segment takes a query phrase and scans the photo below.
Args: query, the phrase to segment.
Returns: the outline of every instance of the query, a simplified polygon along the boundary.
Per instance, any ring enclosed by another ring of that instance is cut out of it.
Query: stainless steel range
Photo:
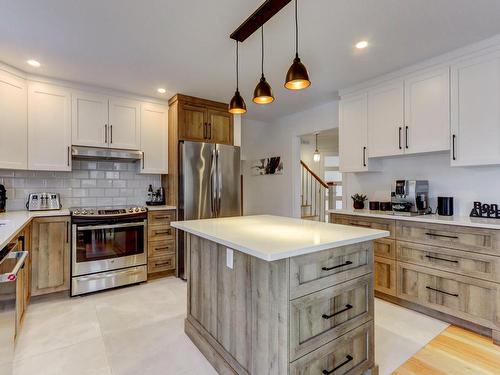
[[[147,281],[147,209],[143,207],[128,207],[124,208],[101,209],[97,208],[76,208],[71,210],[72,221],[71,284],[71,295],[73,296],[140,282]]]

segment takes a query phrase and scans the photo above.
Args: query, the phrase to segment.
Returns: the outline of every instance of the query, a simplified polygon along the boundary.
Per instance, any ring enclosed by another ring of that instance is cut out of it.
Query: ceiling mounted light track
[[[298,40],[299,36],[298,29],[298,7],[297,0],[295,0],[295,48],[296,52],[295,57],[292,64],[287,72],[284,87],[290,90],[301,90],[306,88],[310,86],[311,84],[307,70],[303,63],[301,61],[298,54]]]
[[[262,74],[260,80],[255,89],[254,92],[253,102],[257,104],[268,104],[273,102],[274,98],[271,87],[267,81],[264,75],[264,35],[263,26],[261,26],[261,44],[262,48],[261,55],[261,72]]]
[[[243,114],[247,112],[246,105],[244,100],[240,94],[239,89],[239,60],[238,41],[236,41],[236,89],[235,93],[230,102],[229,107],[229,112],[233,114]]]

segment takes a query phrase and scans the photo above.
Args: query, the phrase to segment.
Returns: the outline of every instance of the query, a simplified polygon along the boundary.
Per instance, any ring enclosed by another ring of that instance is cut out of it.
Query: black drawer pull
[[[321,372],[325,375],[329,375],[333,373],[337,370],[342,367],[354,359],[353,358],[351,355],[347,355],[346,358],[346,360],[331,370],[324,370]]]
[[[453,263],[459,263],[458,261],[454,260],[450,260],[442,258],[426,255],[425,257],[430,259],[434,259],[438,260],[445,261]]]
[[[353,306],[349,304],[347,304],[346,303],[345,308],[330,315],[323,314],[322,317],[324,319],[330,319],[335,316],[347,311],[353,308]]]
[[[459,297],[459,295],[457,294],[451,293],[437,289],[427,286],[425,287],[429,290],[430,290],[434,291],[448,295],[455,297]]]
[[[343,264],[337,265],[338,266],[328,267],[322,267],[323,272],[324,271],[328,271],[338,268],[348,265],[351,265],[352,263],[351,261],[347,261]]]
[[[437,237],[441,237],[453,239],[457,239],[459,238],[458,236],[454,236],[438,234],[431,233],[427,232],[428,233],[424,233],[427,235]]]
[[[158,266],[169,265],[172,263],[169,261],[165,262],[157,263],[155,261],[155,266]]]
[[[156,230],[154,231],[156,235],[163,234],[171,234],[171,230],[169,229],[167,230]]]

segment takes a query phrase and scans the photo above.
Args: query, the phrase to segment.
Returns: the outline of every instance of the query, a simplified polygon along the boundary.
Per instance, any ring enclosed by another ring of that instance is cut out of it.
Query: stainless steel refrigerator
[[[240,147],[226,145],[185,141],[179,143],[179,170],[178,201],[178,220],[187,220],[237,216],[241,215],[240,152]],[[184,278],[185,249],[184,240],[184,232],[178,230],[177,239],[177,267],[179,277]]]

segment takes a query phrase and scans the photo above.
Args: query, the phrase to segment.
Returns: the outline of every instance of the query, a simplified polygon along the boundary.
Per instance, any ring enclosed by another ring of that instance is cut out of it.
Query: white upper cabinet
[[[451,106],[452,110],[451,115],[452,136],[451,165],[456,166],[466,166],[477,165],[500,164],[500,51],[464,60],[452,66],[451,71]]]
[[[404,153],[404,114],[403,110],[404,106],[404,85],[402,80],[396,81],[378,86],[368,91],[368,155],[371,157],[378,157],[398,155]]]
[[[168,161],[167,157],[168,153],[168,107],[147,103],[141,103],[141,149],[143,152],[143,159],[141,163],[141,173],[151,173],[168,174]]]
[[[405,104],[404,109],[405,117],[403,133],[404,135],[404,146],[406,154],[415,153],[420,153],[449,150],[450,146],[449,136],[450,132],[450,82],[449,67],[444,67],[416,75],[405,79],[404,83],[405,89]]]
[[[341,172],[354,172],[367,171],[369,167],[368,163],[367,124],[367,93],[357,95],[345,96],[340,102],[339,115],[340,113],[339,126],[339,146],[340,164],[339,168]]]
[[[0,168],[9,169],[27,169],[27,92],[25,80],[4,71],[0,70],[0,121],[2,133],[0,137]]]
[[[108,97],[94,93],[75,91],[72,94],[72,145],[98,147],[108,147]]]
[[[140,103],[136,101],[120,98],[109,98],[109,147],[114,148],[140,150]]]
[[[28,168],[32,170],[71,171],[71,93],[68,89],[47,84],[29,82],[28,105]]]

